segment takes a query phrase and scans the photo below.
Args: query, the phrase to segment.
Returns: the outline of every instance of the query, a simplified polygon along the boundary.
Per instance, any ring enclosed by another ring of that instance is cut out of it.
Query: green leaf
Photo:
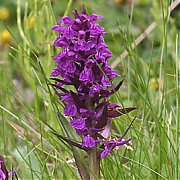
[[[74,157],[78,171],[82,179],[89,179],[88,167],[86,166],[88,163],[86,161],[84,152],[79,150],[78,148],[71,144],[70,144]],[[69,139],[76,137],[77,137],[77,134],[75,132],[69,124],[67,120],[62,114],[58,112],[57,115],[61,124],[65,131]],[[77,139],[79,139],[78,137]]]

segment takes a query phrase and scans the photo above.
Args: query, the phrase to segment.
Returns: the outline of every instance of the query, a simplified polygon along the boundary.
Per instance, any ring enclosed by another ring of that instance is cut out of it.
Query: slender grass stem
[[[69,0],[66,10],[64,14],[64,16],[67,16],[70,10],[71,6],[73,2],[73,0]]]
[[[178,52],[179,54],[178,49],[178,43],[179,37],[177,33],[176,38],[176,89],[177,87],[176,94],[176,128],[177,126],[176,131],[176,143],[177,151],[177,155],[179,155],[179,132],[180,124],[179,109],[178,111],[179,107],[179,93],[180,95],[179,90],[180,92],[179,87],[179,69],[178,54],[179,56]],[[176,162],[176,175],[177,177],[175,178],[179,179],[179,162],[177,157]]]

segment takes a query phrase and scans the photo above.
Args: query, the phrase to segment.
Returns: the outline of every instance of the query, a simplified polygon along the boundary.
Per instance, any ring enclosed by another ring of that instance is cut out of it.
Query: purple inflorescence
[[[97,23],[97,19],[102,21],[103,17],[95,14],[88,16],[84,7],[83,7],[81,15],[76,11],[74,12],[75,20],[67,16],[64,17],[52,28],[59,33],[58,36],[54,42],[54,46],[61,48],[61,52],[52,58],[57,62],[56,68],[52,71],[51,76],[55,77],[57,81],[55,85],[56,89],[62,91],[57,93],[61,100],[65,105],[64,110],[64,114],[70,117],[70,125],[75,128],[78,135],[82,136],[82,147],[88,148],[92,148],[98,145],[102,148],[101,158],[103,158],[113,150],[117,146],[123,145],[129,142],[129,140],[125,141],[119,140],[118,141],[112,140],[108,141],[106,140],[110,135],[110,127],[112,118],[122,115],[121,111],[122,107],[116,104],[111,104],[107,98],[112,94],[119,89],[121,82],[118,86],[113,85],[112,81],[117,75],[118,77],[117,71],[111,69],[108,60],[112,55],[104,41],[104,36],[106,33],[103,28]],[[71,90],[64,89],[64,85],[69,86]],[[61,77],[61,79],[57,79],[57,77]]]

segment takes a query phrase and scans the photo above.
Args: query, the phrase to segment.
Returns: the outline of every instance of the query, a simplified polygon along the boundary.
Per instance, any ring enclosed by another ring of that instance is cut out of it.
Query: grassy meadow
[[[0,154],[4,157],[7,168],[10,172],[13,164],[19,179],[80,179],[70,146],[57,138],[52,131],[65,136],[69,136],[76,141],[82,141],[68,124],[68,118],[63,115],[63,104],[59,102],[54,90],[51,85],[50,75],[56,63],[51,58],[61,50],[52,45],[58,33],[51,30],[58,20],[64,15],[72,16],[72,11],[76,9],[80,10],[84,3],[89,14],[94,13],[104,16],[104,21],[99,21],[100,25],[104,27],[106,32],[105,41],[113,55],[109,62],[114,69],[118,70],[120,76],[115,79],[115,84],[123,79],[124,83],[119,91],[110,98],[111,102],[120,104],[124,107],[132,106],[137,107],[137,110],[114,119],[111,131],[114,137],[119,137],[126,130],[132,119],[137,117],[125,138],[132,138],[131,148],[120,147],[113,151],[113,155],[109,155],[101,161],[101,179],[123,180],[132,179],[165,179],[176,180],[180,179],[180,54],[180,4],[170,11],[171,0],[138,0],[134,2],[130,0],[19,0],[0,0]],[[145,36],[141,42],[132,47],[132,43],[142,34]],[[153,30],[143,34],[144,30],[154,21],[155,26]],[[57,112],[61,115],[64,124],[58,119]],[[85,160],[87,155],[79,151]],[[121,55],[126,50],[125,56]]]

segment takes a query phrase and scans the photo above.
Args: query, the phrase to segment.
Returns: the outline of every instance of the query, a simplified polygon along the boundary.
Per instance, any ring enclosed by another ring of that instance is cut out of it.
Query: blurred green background
[[[83,0],[0,0],[0,154],[5,157],[8,171],[13,163],[20,179],[80,179],[70,149],[49,132],[52,126],[59,134],[65,134],[56,115],[57,111],[62,112],[62,107],[59,103],[54,91],[49,85],[50,74],[56,63],[51,58],[61,50],[53,47],[53,42],[57,35],[51,29],[64,14],[72,16],[72,11],[76,9],[81,10],[83,4],[85,4],[88,14],[95,13],[104,16],[105,20],[98,23],[106,29],[105,41],[113,55],[109,62],[113,63],[126,49],[130,55],[120,60],[115,69],[119,70],[120,78],[126,81],[116,96],[111,96],[111,101],[128,106],[134,106],[138,108],[136,112],[116,119],[113,124],[112,133],[116,137],[123,133],[132,119],[137,116],[136,120],[127,137],[132,137],[132,151],[121,147],[115,151],[114,156],[110,156],[101,162],[101,171],[102,179],[180,179],[180,164],[179,137],[180,131],[179,100],[180,94],[179,90],[180,48],[179,32],[180,28],[180,14],[178,5],[170,14],[167,7],[171,4],[171,0]],[[135,40],[154,20],[158,26],[133,50],[130,46]],[[73,133],[74,140],[80,140]],[[119,82],[119,78],[114,81]]]

